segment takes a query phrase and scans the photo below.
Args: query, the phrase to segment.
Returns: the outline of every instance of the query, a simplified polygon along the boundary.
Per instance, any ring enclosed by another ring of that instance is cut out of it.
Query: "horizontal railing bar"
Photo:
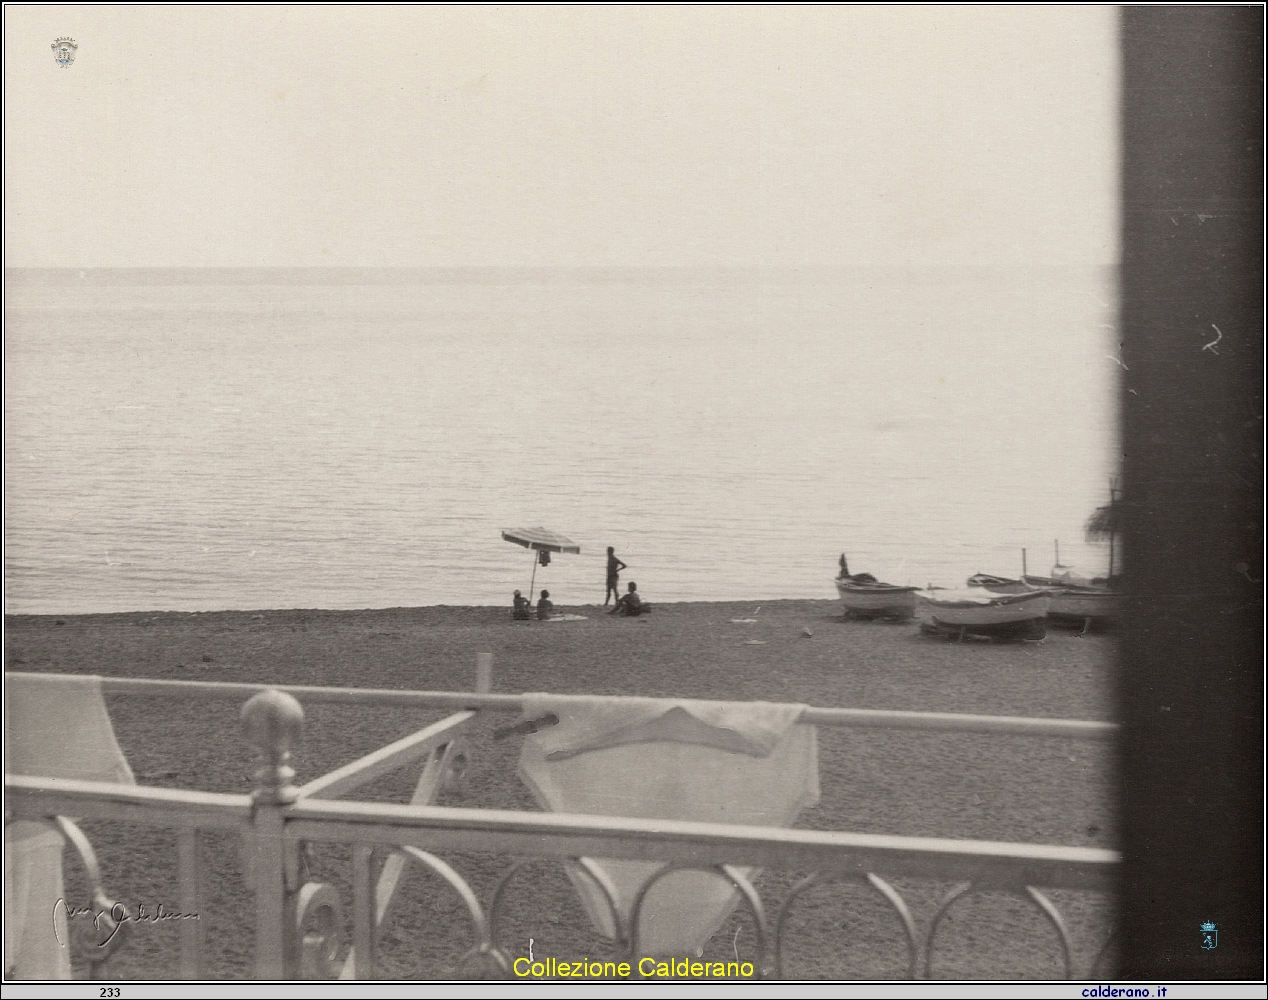
[[[438,709],[520,711],[524,700],[522,695],[325,687],[101,677],[102,686],[105,692],[163,696],[174,695],[212,699],[244,700],[263,690],[285,691],[302,702],[369,704]],[[1079,739],[1112,739],[1119,725],[1112,722],[924,712],[808,707],[798,721],[813,725],[1035,736],[1052,736]],[[20,676],[58,676],[45,674]]]
[[[677,821],[308,799],[284,808],[287,836],[297,840],[496,852],[510,855],[571,857],[588,856],[714,864],[720,862],[769,868],[858,875],[865,873],[971,881],[981,888],[1033,886],[1110,890],[1119,855],[1107,849],[786,829]],[[71,815],[172,828],[236,828],[251,815],[250,796],[6,775],[7,809],[17,818]]]
[[[1110,890],[1120,855],[1108,849],[800,830],[675,821],[354,802],[315,801],[309,798],[286,809],[286,835],[298,840],[422,847],[426,849],[487,850],[509,855],[570,857],[589,856],[709,864],[724,863],[787,870],[927,877],[950,881],[969,880],[981,888],[1034,886]]]
[[[453,739],[455,733],[477,716],[472,710],[456,713],[329,773],[300,786],[298,790],[300,798],[335,798],[430,753],[438,745]]]
[[[1054,736],[1081,739],[1110,739],[1117,733],[1118,725],[1114,723],[1095,721],[942,713],[808,707],[799,719],[802,723],[824,726],[899,729],[1033,736]]]
[[[445,692],[246,683],[184,681],[101,677],[104,692],[162,696],[176,695],[214,700],[244,700],[262,691],[273,690],[286,692],[303,703],[346,703],[461,710],[487,709],[518,712],[522,696],[511,694],[497,695],[466,692]]]
[[[236,828],[251,815],[251,799],[249,795],[217,793],[5,774],[6,809],[18,818],[33,818],[57,815],[69,815],[79,818],[110,819],[168,828]]]

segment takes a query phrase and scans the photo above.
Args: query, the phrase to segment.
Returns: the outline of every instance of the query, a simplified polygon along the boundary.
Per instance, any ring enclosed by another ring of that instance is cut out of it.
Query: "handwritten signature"
[[[89,907],[80,908],[69,906],[64,899],[59,897],[54,904],[52,913],[54,932],[60,946],[65,947],[58,933],[57,920],[59,908],[68,918],[91,917],[95,929],[101,930],[103,918],[112,926],[108,937],[97,945],[104,948],[127,923],[149,922],[154,923],[165,920],[200,920],[199,914],[189,914],[165,910],[163,904],[159,904],[154,912],[147,914],[144,903],[138,903],[136,915],[131,914],[122,903],[117,902],[108,910]]]

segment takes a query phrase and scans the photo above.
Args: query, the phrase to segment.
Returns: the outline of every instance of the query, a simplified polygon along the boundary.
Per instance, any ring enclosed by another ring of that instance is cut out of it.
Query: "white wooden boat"
[[[978,573],[966,579],[967,585],[971,588],[981,588],[996,593],[1026,593],[1036,589],[1025,581],[997,576],[990,574]]]
[[[1078,573],[1070,566],[1061,564],[1058,543],[1054,541],[1055,560],[1048,583],[1051,590],[1050,618],[1061,624],[1078,626],[1084,630],[1111,625],[1121,614],[1122,594],[1110,586],[1113,576],[1113,532],[1109,535],[1111,543],[1109,577],[1094,579]],[[1113,487],[1111,493],[1112,503],[1114,499]]]
[[[1105,587],[1090,586],[1086,587],[1058,587],[1051,591],[1050,617],[1061,622],[1078,625],[1086,628],[1110,624],[1119,616],[1122,595]]]
[[[1050,597],[1047,591],[1037,590],[1018,593],[997,593],[981,586],[955,590],[925,590],[917,594],[917,613],[925,630],[952,636],[972,635],[1003,639],[1040,639],[1045,636]]]
[[[883,618],[910,619],[915,611],[917,587],[893,585],[877,581],[869,574],[859,574],[852,576],[835,578],[835,583],[847,618],[872,619]]]

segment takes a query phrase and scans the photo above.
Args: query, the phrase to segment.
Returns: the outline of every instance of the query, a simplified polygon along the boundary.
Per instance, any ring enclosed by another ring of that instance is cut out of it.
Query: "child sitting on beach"
[[[623,616],[635,617],[650,612],[651,608],[650,604],[645,603],[637,592],[636,583],[630,582],[628,586],[628,593],[618,599],[610,614],[619,614]]]
[[[553,610],[553,604],[549,599],[549,592],[544,589],[541,592],[541,597],[537,604],[537,616],[538,620],[546,620],[551,617]]]
[[[521,591],[515,589],[513,601],[513,610],[512,615],[514,619],[521,620],[527,620],[531,618],[531,603],[529,599],[522,596]]]

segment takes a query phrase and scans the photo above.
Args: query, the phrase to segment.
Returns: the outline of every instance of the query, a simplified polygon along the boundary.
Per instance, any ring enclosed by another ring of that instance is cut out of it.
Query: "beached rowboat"
[[[887,618],[908,619],[913,616],[915,609],[915,594],[919,588],[912,586],[898,586],[876,581],[867,573],[849,577],[837,577],[835,583],[847,618]],[[859,579],[866,576],[867,580]]]
[[[916,595],[917,611],[926,630],[952,635],[975,635],[1006,639],[1040,639],[1045,636],[1050,597],[1046,591],[1033,591],[1022,593],[996,593],[981,586],[957,590],[925,590]]]
[[[1074,575],[1067,568],[1059,565],[1054,568],[1052,577],[1024,576],[1021,581],[979,573],[969,578],[967,582],[970,588],[979,588],[998,594],[1046,592],[1049,597],[1048,620],[1055,622],[1087,628],[1109,625],[1119,614],[1121,595],[1105,586]]]
[[[978,573],[968,578],[967,585],[972,588],[983,588],[994,593],[1024,593],[1031,592],[1034,588],[1025,581],[1001,577],[990,574]]]
[[[1049,617],[1059,622],[1084,628],[1104,626],[1111,623],[1119,616],[1122,596],[1120,592],[1111,588],[1106,578],[1093,579],[1075,572],[1071,567],[1062,565],[1059,561],[1053,566],[1049,579],[1051,601]]]
[[[1121,594],[1103,587],[1062,587],[1052,590],[1049,614],[1052,618],[1086,627],[1108,624],[1117,618],[1120,610]]]

